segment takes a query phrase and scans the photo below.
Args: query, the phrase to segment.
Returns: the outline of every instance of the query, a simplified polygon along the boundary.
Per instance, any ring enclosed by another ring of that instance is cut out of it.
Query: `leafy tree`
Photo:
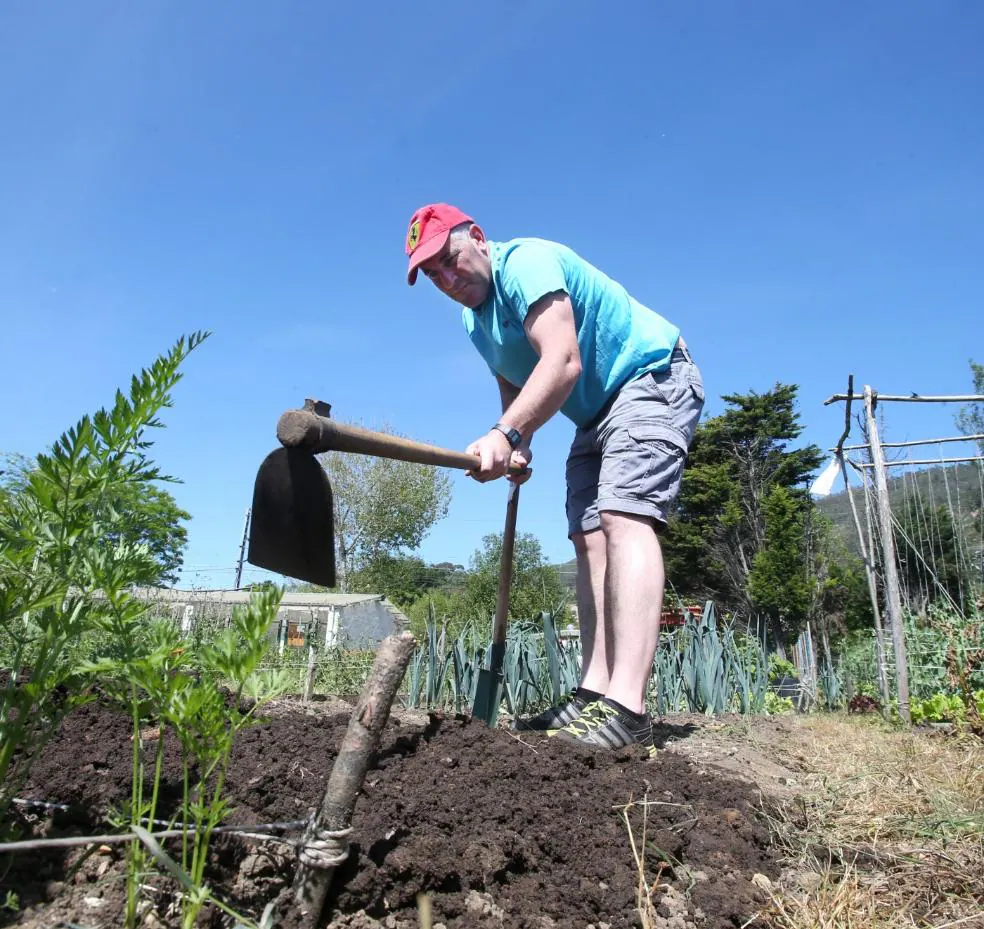
[[[399,607],[406,608],[438,583],[444,573],[436,572],[417,556],[393,556],[383,552],[366,564],[364,568],[354,571],[349,579],[348,589],[354,592],[361,591],[382,594]]]
[[[805,545],[804,507],[787,488],[777,484],[768,489],[762,505],[764,528],[763,544],[754,556],[748,578],[748,595],[755,609],[768,617],[776,642],[784,642],[796,637],[803,625],[810,610],[813,590],[809,573]]]
[[[149,482],[128,482],[106,487],[99,505],[126,518],[103,522],[105,530],[103,545],[110,546],[125,544],[145,548],[149,556],[145,569],[134,576],[133,583],[142,586],[154,586],[177,583],[187,543],[187,528],[181,523],[191,519],[191,515],[178,506],[173,496],[165,489]],[[38,464],[23,456],[9,454],[0,473],[0,500],[29,492],[32,475]]]
[[[528,619],[543,611],[551,611],[558,607],[565,595],[556,570],[545,561],[539,540],[532,533],[516,533],[510,592],[510,617]],[[502,547],[502,533],[485,535],[481,548],[474,553],[471,562],[471,571],[466,580],[464,596],[464,605],[469,617],[484,618],[494,616],[497,597]]]
[[[438,587],[426,591],[407,607],[405,611],[410,621],[410,630],[419,641],[425,640],[427,622],[432,621],[446,628],[449,639],[454,639],[462,628],[471,621],[481,619],[469,613],[464,588],[448,588]]]
[[[191,515],[178,506],[173,496],[165,489],[152,485],[127,485],[112,502],[114,506],[130,516],[119,533],[117,541],[147,546],[153,561],[152,569],[145,575],[137,578],[136,583],[149,586],[177,583],[187,542],[187,528],[181,523],[191,519]]]
[[[319,457],[330,478],[334,498],[335,536],[341,590],[349,590],[349,579],[355,572],[366,569],[375,561],[384,557],[393,558],[418,547],[432,526],[446,515],[449,507],[451,482],[447,470],[372,456],[329,452]],[[397,434],[384,427],[381,431]]]
[[[699,426],[690,453],[676,513],[663,539],[668,575],[680,593],[713,597],[726,606],[752,615],[766,603],[774,616],[780,610],[776,597],[781,588],[766,582],[784,557],[799,565],[805,556],[806,537],[802,530],[792,553],[769,552],[760,560],[753,593],[748,584],[760,552],[775,547],[780,537],[793,544],[795,526],[813,506],[806,488],[807,478],[822,462],[822,452],[814,445],[791,449],[790,445],[803,432],[795,406],[797,385],[777,384],[768,392],[724,395],[729,408]],[[800,592],[785,586],[792,599],[783,609],[784,616],[801,615]],[[774,530],[770,546],[769,513],[781,523]],[[772,630],[784,637],[783,623],[777,623]],[[787,494],[778,497],[773,494],[774,488],[783,488]]]
[[[954,419],[958,428],[964,435],[984,435],[984,402],[978,402],[964,406]],[[970,361],[970,365],[974,384],[974,395],[984,396],[984,365]],[[978,445],[981,454],[984,454],[984,440],[978,440]]]

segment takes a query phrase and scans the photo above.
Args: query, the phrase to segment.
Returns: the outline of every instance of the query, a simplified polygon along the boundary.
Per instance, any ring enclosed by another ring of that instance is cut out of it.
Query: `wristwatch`
[[[522,439],[521,433],[516,429],[497,423],[489,431],[496,430],[502,433],[506,438],[509,443],[511,448],[515,450],[519,445]]]

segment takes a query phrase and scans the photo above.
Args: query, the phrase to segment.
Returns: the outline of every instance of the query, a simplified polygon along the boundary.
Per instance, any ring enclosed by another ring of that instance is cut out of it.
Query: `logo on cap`
[[[420,237],[420,221],[416,221],[411,224],[408,232],[407,241],[408,249],[412,252],[418,245]]]

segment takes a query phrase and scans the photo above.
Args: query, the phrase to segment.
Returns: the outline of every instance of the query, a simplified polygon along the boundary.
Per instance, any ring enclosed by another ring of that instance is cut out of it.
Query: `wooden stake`
[[[842,476],[858,539],[874,620],[878,685],[882,701],[883,714],[887,715],[890,698],[886,670],[884,638],[874,565],[860,520],[847,473],[845,459],[843,453],[844,448],[843,444],[850,431],[853,390],[853,375],[849,375],[845,413],[845,426],[835,451],[840,464]],[[857,447],[869,448],[865,445]]]
[[[907,657],[894,538],[885,464],[874,413],[873,393],[869,385],[864,386],[864,398],[867,426],[875,477],[876,499],[881,534],[882,564],[885,581],[885,595],[887,611],[891,628],[896,670],[896,686],[899,714],[906,725],[911,725],[909,698]]]
[[[321,805],[305,832],[304,846],[314,847],[324,833],[345,833],[350,827],[352,812],[372,754],[376,751],[394,699],[405,673],[415,642],[411,633],[406,632],[386,638],[380,645],[366,685],[350,719],[349,725],[331,773]],[[307,863],[302,855],[293,886],[294,898],[301,912],[303,925],[312,929],[318,925],[337,862],[328,865]]]
[[[317,656],[316,649],[313,644],[309,641],[308,650],[308,662],[303,697],[303,702],[310,703],[313,697],[317,668]],[[317,624],[314,622],[314,628],[317,632]],[[311,635],[313,639],[314,633],[312,631]]]

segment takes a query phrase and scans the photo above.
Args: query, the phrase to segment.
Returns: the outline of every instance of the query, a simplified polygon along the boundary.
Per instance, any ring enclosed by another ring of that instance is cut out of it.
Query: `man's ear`
[[[485,242],[486,238],[484,232],[477,223],[473,223],[469,229],[469,236],[477,243],[481,244]]]

